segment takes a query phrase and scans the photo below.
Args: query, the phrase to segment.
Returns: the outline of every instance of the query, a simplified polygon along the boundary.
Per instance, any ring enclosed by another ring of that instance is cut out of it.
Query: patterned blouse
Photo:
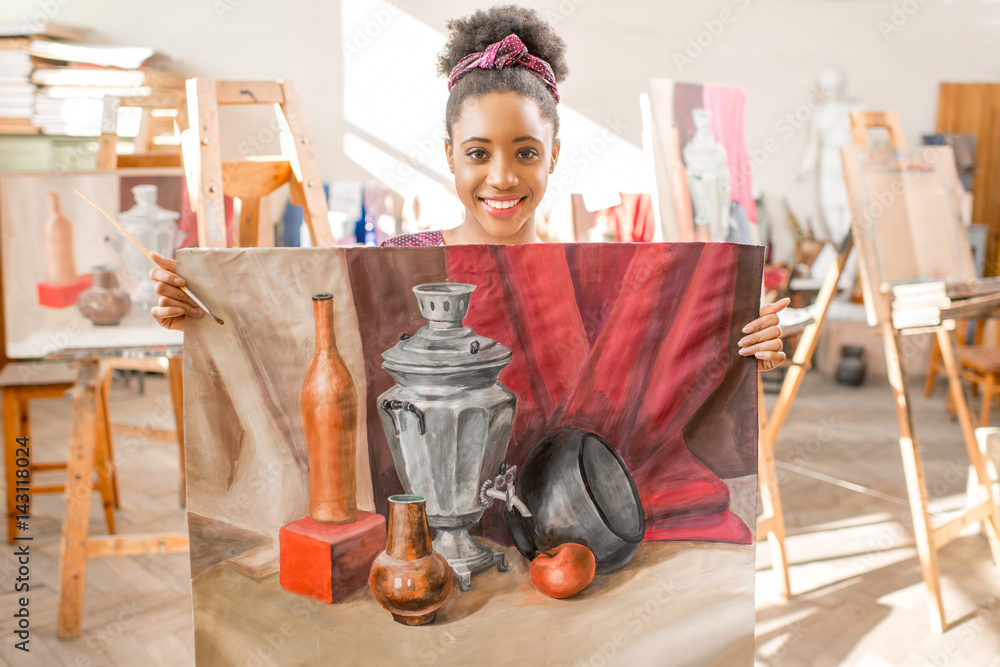
[[[380,247],[395,246],[415,247],[424,246],[441,246],[445,245],[441,231],[427,231],[414,234],[405,234],[393,237],[383,242]]]

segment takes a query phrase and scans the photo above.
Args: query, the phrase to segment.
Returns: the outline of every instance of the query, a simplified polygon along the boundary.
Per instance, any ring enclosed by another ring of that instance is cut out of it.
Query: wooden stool
[[[58,462],[32,463],[30,454],[32,447],[30,441],[26,447],[18,445],[16,438],[30,438],[30,422],[28,401],[32,399],[61,397],[74,386],[76,373],[69,363],[52,363],[39,361],[9,362],[0,373],[0,396],[2,401],[6,480],[8,542],[12,544],[17,533],[17,504],[17,498],[16,475],[18,458],[27,458],[29,473],[67,469],[67,464]],[[113,510],[119,506],[117,486],[107,422],[107,387],[101,391],[101,406],[104,419],[98,419],[95,435],[99,446],[95,448],[95,465],[109,533],[115,533]],[[30,491],[29,498],[37,494],[65,492],[65,484],[41,485],[29,484]]]
[[[992,403],[1000,386],[1000,347],[984,345],[973,345],[957,348],[956,353],[962,378],[970,381],[982,390],[982,401],[978,426],[983,427],[989,426],[989,416]]]
[[[67,468],[66,508],[63,516],[62,537],[60,543],[60,577],[56,635],[60,638],[79,637],[82,628],[83,606],[87,559],[92,557],[123,556],[150,553],[175,553],[189,550],[187,532],[115,536],[89,536],[90,506],[96,456],[101,430],[98,425],[106,420],[106,414],[98,407],[107,376],[102,367],[107,351],[88,349],[66,349],[53,354],[76,360],[76,380],[70,393],[73,397],[73,426],[69,440],[69,457]],[[163,345],[150,348],[128,348],[133,355],[164,356]]]

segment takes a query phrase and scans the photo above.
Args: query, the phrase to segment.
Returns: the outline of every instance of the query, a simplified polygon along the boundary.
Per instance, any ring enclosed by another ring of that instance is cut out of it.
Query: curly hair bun
[[[565,57],[565,44],[550,25],[543,20],[535,10],[511,5],[504,5],[481,10],[463,18],[450,20],[447,25],[450,34],[444,49],[438,57],[438,73],[447,76],[460,60],[471,53],[481,52],[491,44],[500,41],[512,33],[516,34],[525,45],[529,53],[548,62],[554,73],[556,82],[562,82],[569,72]]]

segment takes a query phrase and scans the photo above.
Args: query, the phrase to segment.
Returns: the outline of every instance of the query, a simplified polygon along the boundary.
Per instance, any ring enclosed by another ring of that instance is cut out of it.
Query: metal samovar
[[[379,414],[404,491],[426,497],[429,524],[436,531],[432,549],[446,558],[464,591],[471,589],[471,574],[496,564],[502,572],[508,568],[504,556],[475,541],[468,533],[495,499],[504,500],[509,508],[528,513],[514,493],[514,470],[503,463],[514,418],[517,396],[497,380],[501,371],[510,362],[511,350],[463,325],[475,285],[459,283],[433,283],[413,287],[421,313],[428,323],[411,337],[404,333],[399,343],[383,353],[383,367],[398,384],[378,397]]]

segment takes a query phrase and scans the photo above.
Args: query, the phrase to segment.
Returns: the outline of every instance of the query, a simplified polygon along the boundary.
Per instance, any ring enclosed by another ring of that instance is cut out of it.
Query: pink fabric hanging
[[[731,200],[740,204],[752,224],[757,225],[755,202],[752,195],[752,187],[746,130],[746,91],[739,87],[714,84],[704,84],[703,89],[704,108],[712,112],[711,130],[716,139],[725,147],[731,180]],[[753,239],[743,239],[745,243]]]

